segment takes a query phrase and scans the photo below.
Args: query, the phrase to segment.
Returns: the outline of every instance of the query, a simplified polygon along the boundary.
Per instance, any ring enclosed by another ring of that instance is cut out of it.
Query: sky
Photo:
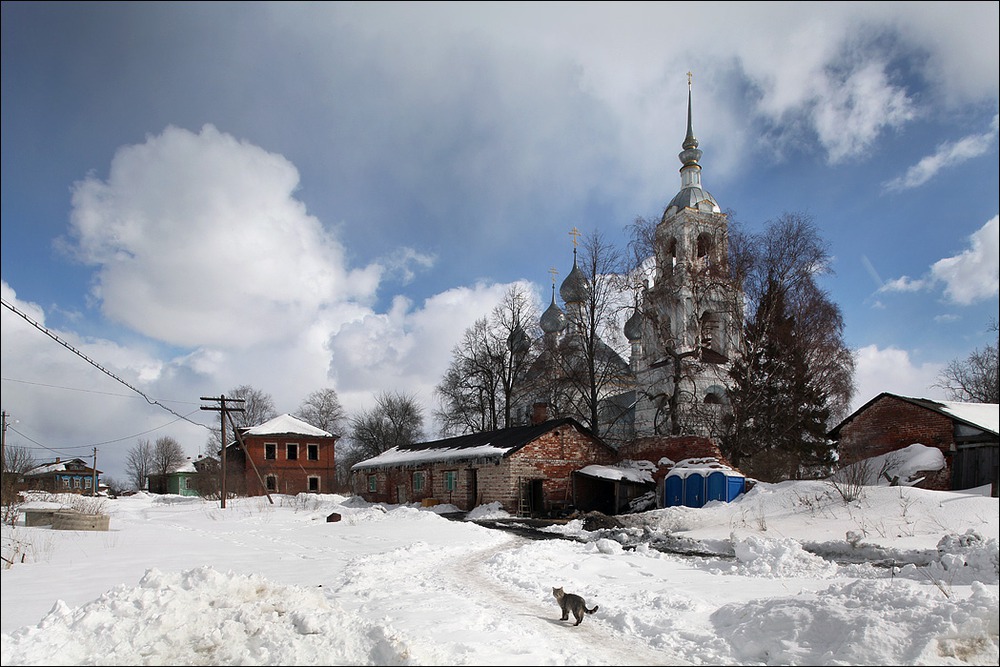
[[[998,60],[998,2],[783,3],[61,3],[3,2],[0,160],[2,389],[8,444],[27,447],[37,459],[82,457],[120,479],[126,452],[141,439],[176,438],[191,457],[203,452],[217,413],[201,411],[202,401],[247,384],[272,396],[277,413],[295,413],[308,393],[333,387],[350,415],[372,408],[383,390],[414,396],[425,409],[427,439],[436,437],[434,392],[463,333],[517,283],[534,295],[542,311],[573,265],[573,228],[623,248],[636,217],[657,218],[680,187],[678,154],[686,131],[688,72],[692,73],[693,128],[700,143],[703,186],[751,234],[786,213],[808,215],[828,247],[832,272],[819,279],[844,316],[844,338],[857,360],[854,409],[884,391],[922,398],[948,398],[935,383],[946,365],[996,341],[988,326],[998,313]]]
[[[849,503],[827,480],[760,483],[730,503],[714,501],[701,508],[671,507],[618,516],[620,527],[600,528],[580,517],[542,529],[545,539],[533,539],[476,521],[512,519],[496,504],[483,505],[462,516],[454,506],[382,505],[347,496],[310,494],[232,499],[223,510],[215,500],[143,493],[117,499],[57,496],[33,499],[22,510],[73,506],[108,515],[108,531],[76,531],[3,523],[3,556],[15,563],[0,570],[0,655],[4,664],[255,665],[332,664],[371,665],[996,665],[1000,656],[1000,574],[998,498],[971,493],[932,491],[906,485],[916,473],[944,463],[939,450],[916,443],[895,453],[902,486],[872,485]],[[551,591],[555,586],[583,597],[590,610],[578,627],[564,620]]]

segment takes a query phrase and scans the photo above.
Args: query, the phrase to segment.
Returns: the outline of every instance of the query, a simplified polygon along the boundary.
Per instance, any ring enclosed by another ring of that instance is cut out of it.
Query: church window
[[[702,232],[697,239],[697,254],[698,258],[708,258],[710,261],[714,246],[714,241],[712,235],[706,232]]]

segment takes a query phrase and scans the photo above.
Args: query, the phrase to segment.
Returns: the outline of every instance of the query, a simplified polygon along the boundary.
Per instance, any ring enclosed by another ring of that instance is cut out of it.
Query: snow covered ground
[[[980,495],[883,486],[865,488],[862,497],[849,503],[826,481],[759,484],[732,503],[660,509],[617,518],[623,527],[588,532],[582,519],[545,529],[564,539],[535,540],[479,525],[473,520],[506,517],[496,506],[482,506],[459,521],[442,515],[456,507],[381,506],[334,494],[231,499],[223,510],[217,501],[143,494],[102,502],[110,518],[110,531],[61,531],[46,527],[4,526],[2,585],[2,661],[4,665],[144,664],[149,665],[464,665],[621,665],[742,664],[747,665],[998,664],[998,499]],[[577,627],[563,620],[551,590],[558,585],[600,607]],[[669,553],[676,547],[698,556]]]

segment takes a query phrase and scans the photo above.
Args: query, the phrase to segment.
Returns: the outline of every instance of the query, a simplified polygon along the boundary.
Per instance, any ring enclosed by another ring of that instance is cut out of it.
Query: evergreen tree
[[[730,399],[733,409],[733,422],[724,443],[725,453],[734,465],[753,468],[756,476],[775,480],[801,477],[805,469],[832,464],[832,448],[825,435],[829,411],[824,393],[811,375],[805,347],[797,334],[795,318],[789,314],[784,287],[777,280],[770,278],[754,314],[745,324],[746,352],[734,362],[730,370],[733,386]]]

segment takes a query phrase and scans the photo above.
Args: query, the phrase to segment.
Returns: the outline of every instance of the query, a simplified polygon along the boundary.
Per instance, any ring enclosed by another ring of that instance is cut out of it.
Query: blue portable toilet
[[[730,502],[745,492],[745,476],[711,457],[701,459],[687,459],[675,465],[663,480],[663,507],[677,506],[702,507],[707,503],[714,500]]]
[[[666,507],[679,506],[683,505],[683,478],[678,475],[670,475],[665,478],[664,483],[664,500],[663,505]]]
[[[706,496],[707,501],[711,501],[716,500],[726,502],[730,502],[744,492],[745,486],[745,477],[732,470],[715,470],[708,475],[706,482],[707,491]]]
[[[690,507],[702,507],[705,503],[705,478],[700,472],[692,472],[684,478],[684,505]]]

